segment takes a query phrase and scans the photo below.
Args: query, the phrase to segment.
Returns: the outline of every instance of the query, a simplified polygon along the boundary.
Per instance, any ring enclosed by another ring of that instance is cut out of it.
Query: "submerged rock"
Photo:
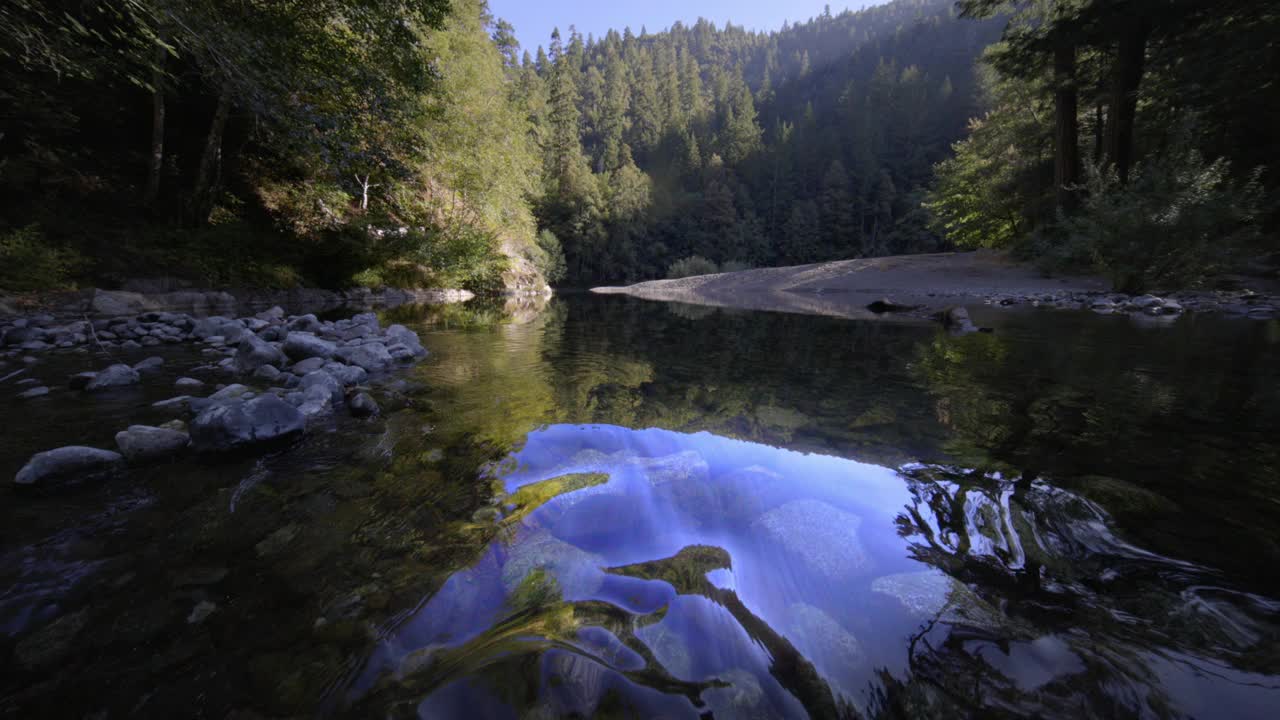
[[[870,567],[871,561],[861,542],[858,532],[861,525],[860,517],[818,500],[804,499],[786,503],[762,515],[753,525],[766,537],[796,556],[811,569],[830,581],[840,581],[861,573]]]
[[[373,342],[351,347],[345,347],[338,349],[335,355],[346,364],[360,367],[366,371],[373,372],[385,369],[394,363],[394,359],[382,343]]]
[[[245,336],[235,356],[236,367],[240,372],[249,373],[264,365],[284,366],[287,362],[287,358],[279,348],[262,340],[253,334]]]
[[[135,364],[132,368],[139,372],[145,372],[158,371],[164,364],[164,359],[153,355]]]
[[[98,373],[85,385],[84,389],[89,392],[93,392],[111,388],[129,386],[140,382],[140,375],[135,369],[128,365],[122,364],[115,364]]]
[[[380,414],[380,407],[372,397],[366,393],[359,393],[349,403],[351,414],[356,417],[370,417]]]
[[[50,389],[46,386],[37,386],[18,394],[17,398],[24,399],[31,399],[48,395],[50,393]]]
[[[338,349],[336,344],[318,337],[311,333],[297,332],[289,332],[284,341],[283,349],[286,355],[293,360],[304,360],[310,358],[321,358],[326,359],[331,358]]]
[[[15,477],[14,482],[21,485],[31,485],[75,475],[90,477],[108,473],[119,469],[125,459],[120,454],[96,448],[81,446],[68,446],[35,454]]]
[[[199,451],[226,450],[287,439],[305,432],[306,419],[298,409],[274,396],[262,396],[244,402],[238,401],[212,407],[201,413],[190,424],[191,447]]]
[[[181,377],[174,382],[174,387],[181,390],[194,390],[202,388],[205,384],[204,382],[194,378],[186,377]]]
[[[144,462],[156,460],[178,454],[188,446],[190,438],[186,432],[158,427],[135,425],[116,434],[115,439],[122,455],[130,462]]]

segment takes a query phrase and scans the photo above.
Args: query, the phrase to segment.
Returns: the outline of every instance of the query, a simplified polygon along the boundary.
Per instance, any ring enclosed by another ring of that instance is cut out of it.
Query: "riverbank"
[[[925,318],[951,305],[1033,305],[1109,312],[1136,312],[1148,315],[1176,315],[1185,312],[1219,312],[1258,319],[1280,317],[1280,298],[1248,290],[1179,292],[1166,295],[1133,297],[1111,292],[1105,279],[1097,276],[1044,277],[1032,264],[1015,261],[1002,253],[981,251],[859,259],[644,282],[624,287],[596,287],[591,292],[606,294],[626,294],[644,299],[743,309],[817,314],[855,319],[900,318]],[[884,312],[884,305],[875,303],[887,299],[902,312]]]

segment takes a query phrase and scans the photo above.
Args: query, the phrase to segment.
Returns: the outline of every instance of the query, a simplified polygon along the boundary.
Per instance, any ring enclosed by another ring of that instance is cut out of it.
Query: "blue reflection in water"
[[[949,664],[985,668],[1004,681],[984,700],[1014,710],[1028,693],[1071,694],[1069,680],[1103,664],[1134,688],[1173,682],[1177,699],[1197,705],[1186,689],[1200,673],[1193,656],[1183,656],[1181,673],[1162,660],[1159,679],[1144,669],[1153,659],[1117,648],[1081,650],[1097,644],[1073,625],[1037,627],[1024,617],[1014,617],[952,577],[971,565],[947,566],[952,558],[994,568],[1048,596],[1057,590],[1038,586],[1043,564],[1078,551],[1110,555],[1116,573],[1128,571],[1116,558],[1186,574],[1196,569],[1152,555],[1110,536],[1103,513],[1086,501],[1051,487],[1029,489],[991,476],[989,491],[964,491],[940,469],[908,466],[897,470],[840,458],[807,454],[717,436],[597,425],[553,425],[529,434],[525,446],[494,472],[508,494],[506,527],[477,563],[455,574],[414,614],[389,632],[349,689],[352,701],[392,678],[420,691],[422,717],[516,717],[532,709],[543,716],[590,715],[621,707],[645,716],[694,717],[709,709],[718,717],[854,716],[884,702],[882,687],[917,676],[955,672]],[[1237,672],[1238,687],[1228,693],[1244,715],[1264,705],[1270,689]],[[555,591],[533,611],[520,598],[544,575]],[[1248,614],[1237,613],[1234,620],[1252,628]],[[1071,586],[1073,602],[1089,590]],[[566,481],[593,472],[607,477]]]

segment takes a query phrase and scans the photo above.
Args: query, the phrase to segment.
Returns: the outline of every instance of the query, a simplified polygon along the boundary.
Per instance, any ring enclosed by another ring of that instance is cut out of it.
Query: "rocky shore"
[[[115,449],[68,446],[37,453],[13,478],[18,485],[36,485],[67,478],[82,479],[111,474],[126,466],[159,461],[187,452],[208,453],[254,450],[290,441],[339,411],[359,418],[377,415],[381,408],[366,387],[369,379],[412,364],[428,354],[416,333],[400,324],[382,328],[376,314],[365,313],[337,321],[321,321],[315,314],[288,315],[278,306],[253,315],[237,318],[154,311],[136,315],[65,321],[48,314],[12,319],[0,325],[0,381],[22,389],[16,397],[31,401],[55,390],[28,375],[44,353],[96,354],[108,359],[115,353],[169,345],[196,344],[208,362],[173,382],[174,397],[153,403],[151,409],[174,417],[159,426],[131,425],[117,432]],[[87,397],[143,383],[166,363],[163,357],[154,355],[132,365],[103,359],[101,369],[72,374],[58,392],[75,392]]]

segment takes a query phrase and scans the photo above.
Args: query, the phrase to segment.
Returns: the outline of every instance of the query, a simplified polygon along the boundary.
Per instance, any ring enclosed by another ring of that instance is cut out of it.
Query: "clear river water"
[[[97,481],[0,496],[0,717],[843,718],[1274,718],[1280,702],[1280,323],[1193,316],[1157,324],[1071,311],[971,309],[976,322],[994,331],[953,337],[932,323],[870,322],[653,303],[617,296],[564,295],[537,309],[487,304],[394,309],[383,318],[416,328],[432,355],[420,365],[375,383],[385,413],[374,421],[345,418],[270,456],[185,459]],[[117,429],[155,419],[150,403],[173,395],[171,381],[203,361],[194,349],[168,349],[163,376],[114,395],[85,400],[65,391],[34,402],[1,396],[0,470],[11,476],[32,452],[72,443],[109,447]],[[85,357],[49,357],[32,371],[51,384],[83,368]]]

